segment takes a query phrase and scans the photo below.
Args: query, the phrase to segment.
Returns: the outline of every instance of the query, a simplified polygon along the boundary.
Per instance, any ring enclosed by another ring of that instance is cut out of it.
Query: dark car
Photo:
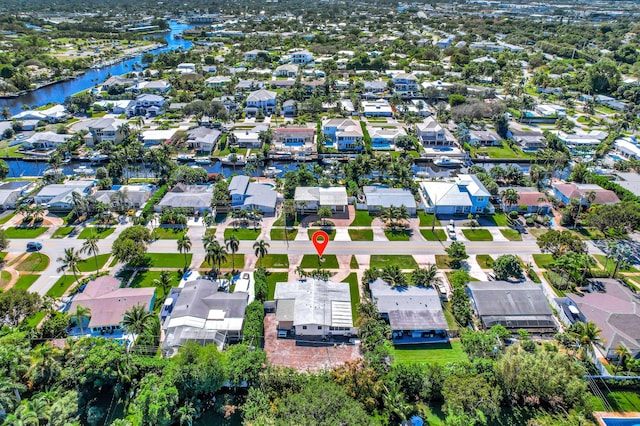
[[[42,248],[42,244],[39,242],[28,242],[27,245],[27,251],[40,251]]]

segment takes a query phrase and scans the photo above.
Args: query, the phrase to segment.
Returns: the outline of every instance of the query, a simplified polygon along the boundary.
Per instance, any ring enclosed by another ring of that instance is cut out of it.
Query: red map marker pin
[[[312,236],[312,241],[320,258],[322,256],[324,251],[328,243],[329,238],[328,234],[324,231],[320,230],[315,232]]]

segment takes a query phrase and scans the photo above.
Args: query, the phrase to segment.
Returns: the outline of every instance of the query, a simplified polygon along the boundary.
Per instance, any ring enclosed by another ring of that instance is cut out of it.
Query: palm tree
[[[212,265],[213,270],[213,265],[217,264],[218,268],[216,274],[218,276],[220,275],[221,263],[227,260],[227,253],[225,248],[217,241],[213,241],[207,248],[205,254],[205,261]]]
[[[418,268],[413,271],[410,276],[413,285],[426,287],[433,286],[442,282],[441,278],[437,274],[438,269],[436,265],[428,265],[425,269]]]
[[[617,367],[619,370],[622,363],[627,359],[631,357],[631,353],[627,347],[623,344],[619,343],[614,351],[614,353],[617,357],[618,358],[617,363]]]
[[[83,320],[85,319],[89,319],[91,316],[91,309],[87,307],[81,306],[83,305],[78,305],[75,312],[73,313],[73,317],[80,328],[80,331],[82,335],[83,333]]]
[[[235,270],[235,254],[238,250],[239,248],[239,242],[238,238],[234,235],[233,234],[227,239],[225,239],[225,246],[228,251],[231,252],[232,258],[232,269]]]
[[[92,254],[94,257],[96,269],[98,273],[99,267],[97,259],[97,255],[100,251],[98,246],[99,238],[98,234],[94,230],[89,236],[83,243],[82,246],[81,251],[86,254]]]
[[[39,420],[37,414],[31,410],[26,404],[20,404],[16,409],[14,413],[7,416],[4,424],[8,426],[31,426],[39,424]]]
[[[7,413],[13,412],[16,407],[20,402],[20,392],[26,390],[25,386],[18,382],[14,382],[7,377],[0,377],[0,411]]]
[[[575,339],[581,351],[583,357],[592,352],[592,346],[594,345],[599,347],[603,347],[603,342],[600,337],[602,330],[597,327],[594,323],[590,322],[585,323],[583,322],[576,322],[568,330],[570,336]]]
[[[253,219],[254,227],[254,231],[257,230],[257,226],[259,221],[261,220],[263,213],[258,207],[254,207],[249,213],[252,219]]]
[[[56,358],[58,351],[55,346],[44,343],[31,350],[31,365],[29,369],[29,376],[31,381],[43,379],[46,384],[54,373],[52,372],[60,366]]]
[[[399,267],[395,266],[387,266],[382,269],[380,277],[388,283],[392,287],[407,287],[407,282],[406,275],[401,271]]]
[[[332,211],[330,207],[326,206],[321,206],[318,211],[318,215],[321,217],[323,226],[327,225],[326,224],[326,219],[332,217]]]
[[[188,262],[187,258],[187,254],[191,249],[192,245],[189,236],[185,233],[181,235],[181,236],[177,241],[177,247],[179,252],[184,254],[185,260],[185,269],[189,266],[187,262]]]
[[[57,268],[57,272],[63,272],[70,269],[73,273],[77,283],[78,279],[77,273],[79,272],[78,264],[83,261],[78,252],[72,248],[67,248],[64,252],[64,257],[60,257],[56,260],[62,264]]]
[[[146,309],[144,305],[139,304],[133,307],[125,313],[122,322],[122,326],[129,334],[140,335],[149,327],[154,314]]]
[[[500,196],[505,205],[510,209],[511,206],[515,205],[519,202],[520,198],[520,197],[518,193],[515,189],[511,188],[507,188],[500,193]]]
[[[167,297],[169,290],[171,286],[171,279],[170,272],[165,270],[164,270],[160,272],[160,275],[158,279],[154,279],[153,283],[155,287],[159,287],[163,290],[163,294],[165,298]]]
[[[254,250],[255,254],[258,258],[260,267],[262,266],[262,261],[264,257],[268,254],[268,249],[270,246],[268,243],[263,240],[259,240],[261,241],[256,241],[253,245]]]
[[[202,239],[205,250],[213,243],[215,242],[215,235],[212,233],[206,233],[203,237]]]

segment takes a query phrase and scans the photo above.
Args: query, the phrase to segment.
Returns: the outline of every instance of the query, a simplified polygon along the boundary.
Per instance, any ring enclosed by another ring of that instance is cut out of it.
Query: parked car
[[[28,242],[27,245],[27,251],[40,251],[42,248],[42,244],[39,242]]]

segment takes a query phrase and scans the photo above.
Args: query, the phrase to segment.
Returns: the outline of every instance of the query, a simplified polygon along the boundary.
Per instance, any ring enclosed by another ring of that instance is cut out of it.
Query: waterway
[[[0,109],[7,107],[12,115],[21,112],[23,104],[33,106],[40,106],[49,103],[62,103],[68,96],[88,89],[104,81],[108,75],[121,75],[132,71],[132,66],[141,62],[142,54],[130,59],[98,69],[92,69],[76,78],[41,88],[18,97],[14,98],[0,99]],[[163,37],[166,41],[167,45],[149,52],[155,54],[180,49],[188,50],[192,45],[191,41],[175,37],[192,25],[170,21],[170,31],[155,35]]]

